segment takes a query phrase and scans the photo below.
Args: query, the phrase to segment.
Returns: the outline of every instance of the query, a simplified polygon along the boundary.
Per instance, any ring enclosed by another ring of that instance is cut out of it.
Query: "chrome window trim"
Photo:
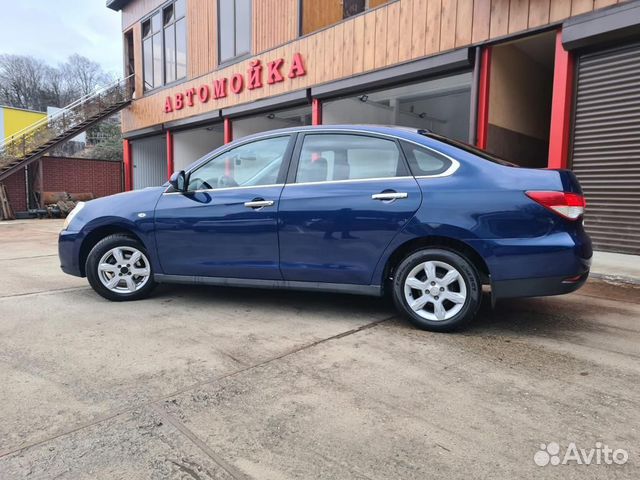
[[[433,149],[428,149],[440,154],[441,155],[446,157],[452,162],[449,168],[443,172],[438,174],[416,176],[415,179],[421,179],[438,178],[450,176],[458,170],[461,164],[456,160],[440,152],[438,152]],[[424,146],[423,146],[423,148],[429,148]]]
[[[268,184],[264,185],[258,185],[244,186],[228,187],[205,189],[190,190],[182,192],[178,191],[174,192],[169,192],[167,191],[163,192],[163,195],[183,194],[194,193],[199,193],[221,191],[238,190],[256,188],[280,187],[284,187],[285,184]],[[171,188],[170,186],[167,188]]]
[[[270,132],[263,135],[256,134],[252,135],[244,141],[233,142],[229,144],[229,148],[224,149],[214,157],[209,157],[198,162],[192,169],[186,170],[186,174],[196,170],[203,164],[227,152],[232,149],[251,142],[270,138],[297,134],[352,133],[358,133],[389,138],[399,141],[404,141],[418,146],[434,152],[450,160],[452,164],[446,171],[439,174],[418,176],[386,177],[371,179],[359,179],[335,180],[316,182],[292,183],[265,185],[260,187],[266,187],[321,184],[353,182],[407,178],[423,179],[436,178],[441,178],[453,175],[460,167],[460,162],[448,155],[433,148],[418,142],[391,134],[359,129],[333,129],[329,128],[320,130],[308,129],[281,132]],[[253,188],[248,186],[242,186],[238,187],[228,187],[216,189],[192,190],[190,193],[217,191],[246,188]],[[162,194],[183,194],[186,192],[169,192],[166,191]],[[172,187],[168,186],[167,190]]]
[[[383,177],[371,179],[327,180],[329,181],[294,183],[286,183],[286,186],[301,185],[307,185],[323,183],[338,183],[373,180],[382,180],[406,178],[424,179],[445,177],[453,175],[460,167],[460,162],[448,155],[433,148],[415,141],[389,134],[355,129],[330,129],[319,131],[307,130],[296,131],[296,133],[303,133],[310,132],[311,135],[329,133],[363,133],[375,136],[381,136],[393,139],[399,141],[404,141],[413,144],[431,151],[448,159],[451,161],[451,166],[443,172],[438,174],[417,176],[389,177]]]
[[[326,184],[340,184],[345,183],[368,182],[372,181],[393,180],[400,180],[413,179],[413,176],[394,176],[392,177],[381,177],[371,178],[357,179],[335,180],[331,180],[312,182],[288,183],[285,185],[286,187],[301,186],[311,185]]]

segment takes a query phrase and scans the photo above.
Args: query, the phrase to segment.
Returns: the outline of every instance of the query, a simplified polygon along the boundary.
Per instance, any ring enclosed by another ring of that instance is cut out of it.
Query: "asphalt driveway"
[[[505,301],[492,310],[486,304],[474,326],[460,334],[438,334],[418,331],[400,319],[387,301],[373,298],[325,294],[161,285],[150,300],[113,304],[92,293],[85,280],[64,275],[57,266],[56,237],[62,221],[44,220],[0,223],[0,478],[164,479],[409,478],[640,478],[640,289],[591,280],[581,291],[562,297]],[[553,461],[552,441],[560,444],[559,461],[572,442],[580,449],[622,449],[629,455],[625,463],[537,465],[533,458]]]

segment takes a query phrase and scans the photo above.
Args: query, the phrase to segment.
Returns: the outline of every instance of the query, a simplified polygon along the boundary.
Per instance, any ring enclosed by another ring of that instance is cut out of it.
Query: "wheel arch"
[[[146,247],[145,243],[134,231],[119,225],[104,225],[96,228],[86,235],[86,236],[82,242],[79,253],[79,266],[82,276],[86,276],[86,272],[85,265],[89,254],[95,245],[103,239],[111,235],[120,234],[134,239]]]
[[[387,259],[383,273],[383,281],[385,285],[392,279],[396,268],[404,258],[416,251],[425,248],[439,248],[452,251],[466,258],[476,269],[480,276],[482,284],[490,284],[490,271],[486,262],[483,258],[475,249],[465,242],[454,238],[437,236],[425,236],[410,240],[398,246]]]

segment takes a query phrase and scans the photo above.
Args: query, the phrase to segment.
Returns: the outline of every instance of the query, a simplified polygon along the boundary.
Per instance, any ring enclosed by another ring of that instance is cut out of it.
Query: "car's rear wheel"
[[[95,245],[88,256],[85,267],[88,280],[93,289],[104,298],[114,301],[136,300],[147,297],[156,285],[153,279],[153,270],[147,253],[142,244],[133,238],[124,235],[116,234],[105,238]]]
[[[422,329],[436,331],[451,331],[461,328],[474,318],[480,306],[482,290],[480,279],[475,267],[461,255],[449,250],[431,248],[417,251],[407,256],[399,265],[394,274],[393,295],[395,304],[408,318],[413,324]]]

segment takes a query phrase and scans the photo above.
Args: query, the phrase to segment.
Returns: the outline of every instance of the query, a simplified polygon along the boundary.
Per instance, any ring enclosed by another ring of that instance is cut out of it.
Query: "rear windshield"
[[[466,143],[451,139],[431,132],[423,131],[419,131],[418,133],[429,138],[431,138],[467,152],[482,158],[488,161],[505,166],[514,167],[518,167],[520,166],[495,155],[489,153]]]

